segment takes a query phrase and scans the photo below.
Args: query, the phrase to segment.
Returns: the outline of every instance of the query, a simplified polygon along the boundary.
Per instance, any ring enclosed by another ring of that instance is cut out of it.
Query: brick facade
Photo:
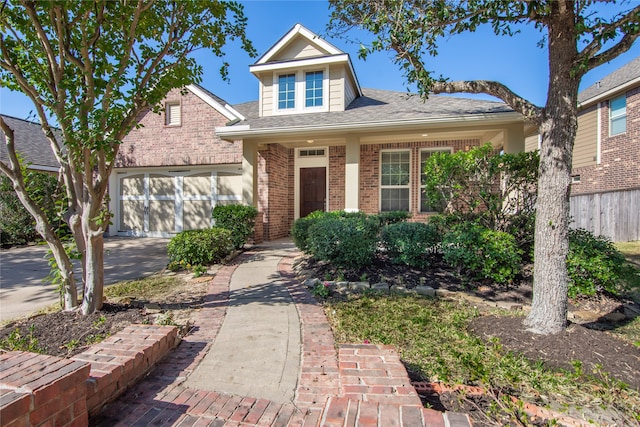
[[[140,114],[137,119],[142,127],[132,130],[124,139],[118,154],[117,167],[134,167],[230,164],[242,162],[242,141],[236,141],[232,143],[220,139],[215,132],[215,127],[224,125],[229,120],[189,90],[182,94],[179,89],[174,89],[167,96],[165,102],[180,102],[181,124],[177,126],[166,126],[164,113],[156,114],[150,109]]]
[[[420,213],[420,149],[452,147],[454,152],[467,149],[480,145],[480,141],[476,139],[469,140],[452,140],[427,142],[423,141],[366,145],[361,145],[360,156],[360,170],[359,209],[368,214],[378,213],[380,209],[380,154],[382,150],[410,150],[411,172],[410,208],[413,219],[425,219],[429,214]]]
[[[329,149],[329,166],[328,170],[329,178],[329,197],[328,210],[330,211],[341,210],[345,208],[345,185],[346,147],[344,146],[331,146]]]
[[[278,144],[269,144],[267,148],[258,152],[258,209],[262,214],[263,223],[262,228],[264,241],[272,240],[288,236],[293,220],[294,204],[294,158],[293,149],[288,149]]]
[[[640,86],[626,92],[627,100],[626,112],[627,116],[626,130],[624,134],[609,136],[609,100],[602,102],[601,109],[600,138],[601,136],[600,163],[595,165],[576,168],[571,172],[573,176],[580,175],[580,182],[572,184],[571,193],[574,195],[640,188]]]

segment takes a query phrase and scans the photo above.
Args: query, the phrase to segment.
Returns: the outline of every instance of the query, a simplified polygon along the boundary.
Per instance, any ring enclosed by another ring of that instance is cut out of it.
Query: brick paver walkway
[[[147,378],[128,391],[116,401],[106,406],[99,415],[90,420],[90,425],[103,426],[267,426],[294,427],[319,426],[434,427],[438,426],[465,427],[471,425],[466,415],[439,412],[423,408],[396,351],[392,347],[363,344],[343,345],[336,351],[333,337],[322,308],[302,285],[293,276],[291,266],[294,257],[284,257],[278,267],[280,275],[286,279],[286,285],[297,308],[301,325],[302,354],[296,397],[293,402],[284,404],[245,396],[238,396],[189,388],[182,385],[198,365],[215,339],[223,323],[229,297],[229,285],[231,277],[238,265],[256,252],[249,252],[238,257],[232,264],[222,267],[211,282],[204,306],[199,312],[194,331],[183,340],[177,349],[167,356]]]

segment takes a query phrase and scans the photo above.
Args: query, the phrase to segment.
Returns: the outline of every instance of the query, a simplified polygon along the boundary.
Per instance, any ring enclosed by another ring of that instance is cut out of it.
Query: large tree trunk
[[[101,309],[103,304],[104,268],[104,239],[102,233],[95,233],[90,235],[86,240],[85,252],[83,257],[84,273],[84,292],[81,310],[83,314],[90,314]]]
[[[559,17],[550,23],[549,34],[550,79],[547,102],[540,125],[542,140],[540,159],[535,229],[533,298],[531,311],[524,323],[529,330],[542,334],[555,334],[566,329],[568,298],[568,276],[566,266],[568,246],[570,180],[573,147],[577,126],[577,95],[579,78],[572,75],[577,53],[574,32],[574,17],[571,3],[555,2],[551,5],[555,9],[553,15]]]

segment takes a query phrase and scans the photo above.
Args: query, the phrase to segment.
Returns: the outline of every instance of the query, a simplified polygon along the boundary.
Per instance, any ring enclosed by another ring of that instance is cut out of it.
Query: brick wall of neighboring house
[[[331,146],[329,149],[329,166],[328,170],[329,178],[329,193],[328,210],[330,211],[341,210],[345,208],[345,188],[346,146]]]
[[[263,215],[263,237],[265,241],[272,240],[288,236],[293,219],[293,191],[294,183],[293,150],[278,144],[269,144],[267,148],[258,152],[258,209]]]
[[[626,133],[609,137],[609,105],[606,100],[601,107],[601,160],[599,165],[577,168],[572,171],[572,176],[580,175],[580,182],[572,184],[571,191],[572,195],[640,188],[640,86],[627,91],[627,105],[626,110],[627,114]]]
[[[140,114],[137,121],[144,126],[130,132],[124,139],[118,154],[117,167],[180,166],[187,165],[230,164],[242,162],[242,142],[238,141],[232,143],[221,140],[215,133],[215,127],[225,125],[228,119],[188,90],[183,96],[178,89],[174,89],[167,95],[166,102],[180,102],[181,124],[176,126],[165,126],[165,113],[156,114],[149,110]]]
[[[454,152],[471,148],[480,144],[480,140],[472,139],[470,140],[425,141],[362,145],[360,152],[360,194],[359,209],[368,214],[374,214],[379,212],[380,204],[380,154],[382,150],[410,150],[411,172],[411,185],[410,198],[411,213],[414,220],[425,219],[429,214],[420,213],[420,150],[427,148],[452,147]]]

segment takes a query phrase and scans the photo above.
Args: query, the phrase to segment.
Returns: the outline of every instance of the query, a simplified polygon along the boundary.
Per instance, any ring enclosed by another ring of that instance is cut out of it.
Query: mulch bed
[[[15,334],[16,329],[22,339],[37,340],[32,342],[43,353],[54,356],[65,357],[70,357],[83,351],[101,337],[112,335],[133,323],[144,323],[148,317],[143,314],[143,309],[134,307],[130,305],[105,303],[101,311],[85,316],[77,312],[66,312],[62,311],[38,316],[9,324],[0,329],[0,343],[18,339]],[[14,332],[14,339],[8,337]]]

